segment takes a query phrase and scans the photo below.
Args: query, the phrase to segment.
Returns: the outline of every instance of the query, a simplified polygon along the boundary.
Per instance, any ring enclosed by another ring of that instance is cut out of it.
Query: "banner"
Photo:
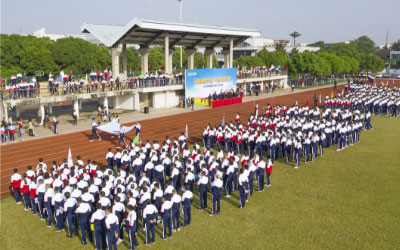
[[[186,102],[192,104],[190,101],[194,97],[194,105],[197,106],[203,105],[205,106],[209,105],[208,100],[209,95],[218,94],[222,92],[229,91],[236,91],[237,68],[219,68],[217,69],[205,69],[185,70],[185,96]]]
[[[98,129],[104,132],[115,135],[119,135],[121,129],[120,125],[117,121],[113,120],[112,121],[104,125],[98,127]],[[122,126],[122,130],[123,130],[125,134],[129,132],[135,128],[136,126],[137,125],[133,125],[128,127],[126,126]]]

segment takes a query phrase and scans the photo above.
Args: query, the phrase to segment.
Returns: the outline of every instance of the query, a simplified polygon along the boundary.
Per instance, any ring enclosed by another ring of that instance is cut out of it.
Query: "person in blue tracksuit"
[[[114,163],[114,154],[112,152],[111,148],[108,148],[108,152],[106,156],[107,164],[107,168],[109,169],[113,169]]]
[[[258,188],[257,192],[260,192],[264,190],[264,177],[265,169],[266,165],[264,161],[262,159],[257,165],[257,174]]]
[[[64,229],[65,225],[64,218],[64,213],[63,211],[65,199],[64,195],[60,192],[60,188],[58,187],[54,187],[55,195],[53,196],[52,203],[55,215],[56,227],[56,232],[60,232]]]
[[[203,171],[201,172],[201,176],[199,179],[198,183],[197,183],[199,187],[199,201],[200,199],[199,209],[202,210],[206,208],[207,208],[207,191],[208,177],[207,177],[205,172]]]
[[[122,225],[123,219],[123,215],[125,212],[125,206],[121,203],[121,199],[118,195],[115,199],[115,201],[114,205],[112,209],[112,212],[118,217],[119,225],[118,224],[119,231],[119,235],[118,233],[119,238],[123,240],[123,230]]]
[[[106,211],[106,217],[105,221],[106,231],[106,241],[108,248],[108,250],[117,250],[117,245],[119,229],[119,222],[118,217],[114,214],[112,212],[112,208],[107,206]]]
[[[143,211],[143,218],[145,226],[146,234],[146,245],[150,245],[150,233],[151,235],[151,241],[154,245],[155,243],[155,228],[158,211],[155,206],[151,204],[150,200],[147,200],[145,209]]]
[[[88,233],[88,237],[90,242],[93,242],[92,235],[89,225],[89,217],[91,213],[91,206],[87,203],[83,202],[81,198],[79,198],[77,203],[78,205],[75,211],[75,212],[78,216],[78,222],[81,233],[81,242],[83,245],[87,245],[86,236],[86,232]]]
[[[211,183],[212,202],[212,211],[210,214],[210,216],[221,213],[220,212],[220,206],[221,196],[221,192],[223,185],[223,181],[221,180],[221,176],[218,174],[216,177],[216,178],[212,184]]]
[[[72,197],[71,198],[70,192],[65,192],[65,196],[66,200],[64,204],[64,211],[66,215],[67,226],[68,228],[68,232],[67,236],[68,238],[72,238],[72,234],[75,233],[75,235],[78,235],[78,229],[76,223],[76,218],[75,211],[77,203],[76,199]]]
[[[244,174],[244,169],[242,168],[240,169],[239,182],[239,188],[240,204],[239,209],[243,209],[245,206],[245,204],[247,199],[247,195],[249,191],[249,185],[248,178],[246,174]]]
[[[189,225],[191,220],[191,204],[193,200],[193,194],[190,190],[190,189],[189,185],[185,185],[185,190],[182,196],[183,217],[183,226]]]
[[[90,219],[91,226],[93,231],[94,231],[95,245],[95,249],[97,250],[101,250],[100,246],[101,246],[103,250],[105,250],[107,246],[106,245],[105,224],[105,220],[106,216],[105,212],[102,208],[101,204],[97,202],[96,207],[97,211],[93,213]]]
[[[125,132],[123,126],[121,126],[119,134],[119,138],[117,146],[119,149],[121,142],[123,142],[125,146],[127,145],[125,141]]]
[[[178,194],[176,189],[174,189],[173,192],[172,199],[171,197],[172,207],[172,220],[173,232],[178,231],[180,231],[180,206],[182,199],[180,195]]]
[[[139,247],[139,245],[136,238],[136,229],[137,215],[135,209],[135,208],[130,205],[128,205],[126,209],[127,213],[128,213],[125,219],[125,224],[128,235],[130,241],[130,245],[129,249],[132,250],[134,250],[134,246]]]
[[[171,197],[168,193],[166,196],[165,194],[165,199],[161,207],[162,224],[163,228],[163,233],[161,239],[162,239],[166,240],[167,232],[168,229],[168,237],[171,238],[172,236],[172,220],[171,216],[172,212],[172,204]]]
[[[92,128],[91,139],[90,138],[91,143],[94,139],[95,134],[98,138],[98,140],[101,140],[101,138],[97,131],[98,124],[96,123],[95,119],[92,119],[92,126],[91,124]]]
[[[46,187],[46,191],[44,197],[44,201],[47,213],[47,227],[51,227],[51,225],[53,221],[53,212],[52,199],[54,195],[54,191],[53,188],[51,188],[50,184],[47,184]]]

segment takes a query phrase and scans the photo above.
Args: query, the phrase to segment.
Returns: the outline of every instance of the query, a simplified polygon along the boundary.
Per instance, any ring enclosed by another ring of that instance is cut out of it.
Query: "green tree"
[[[105,47],[95,45],[88,42],[84,40],[77,38],[67,37],[69,38],[58,39],[57,41],[50,43],[50,49],[52,57],[54,61],[60,68],[66,72],[72,71],[75,73],[89,73],[94,70],[99,70],[110,69],[111,65],[111,59],[109,50]]]

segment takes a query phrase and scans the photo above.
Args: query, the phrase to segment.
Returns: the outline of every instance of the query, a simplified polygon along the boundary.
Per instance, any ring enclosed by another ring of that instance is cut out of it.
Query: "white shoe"
[[[90,140],[90,142],[93,142],[93,140]]]

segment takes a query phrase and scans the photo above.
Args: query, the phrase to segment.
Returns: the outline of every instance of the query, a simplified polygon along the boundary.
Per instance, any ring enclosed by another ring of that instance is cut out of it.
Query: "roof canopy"
[[[121,44],[135,44],[146,47],[153,45],[164,45],[164,40],[167,33],[169,36],[169,42],[171,47],[176,46],[196,47],[196,46],[209,48],[218,47],[228,47],[232,38],[235,46],[249,37],[259,37],[261,32],[254,30],[214,26],[209,26],[168,21],[152,20],[134,18],[126,25],[113,25],[83,24],[80,30],[84,33],[89,33],[96,37],[102,43],[109,48]]]

